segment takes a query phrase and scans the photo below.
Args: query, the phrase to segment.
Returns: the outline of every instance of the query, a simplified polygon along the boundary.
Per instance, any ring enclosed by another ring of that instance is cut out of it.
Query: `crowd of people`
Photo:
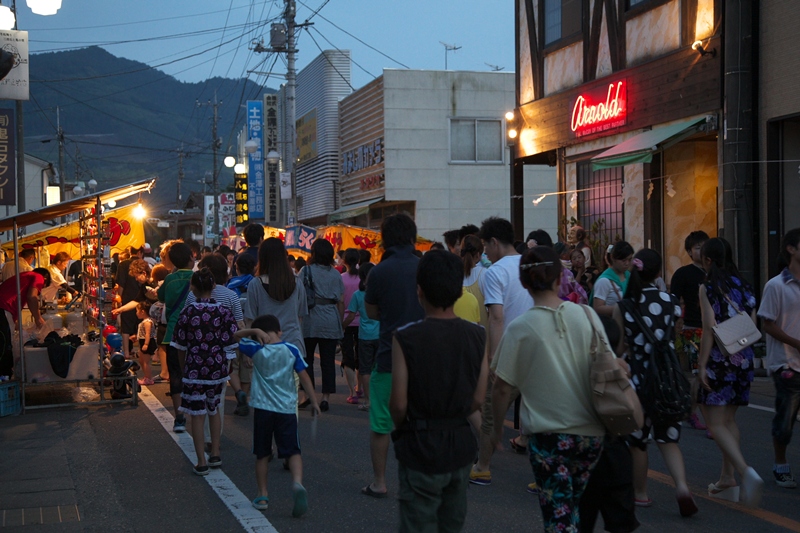
[[[121,297],[113,316],[118,316],[126,357],[139,357],[142,386],[167,381],[175,414],[174,432],[190,431],[198,458],[192,472],[201,476],[222,465],[219,444],[224,418],[221,413],[228,381],[236,399],[235,415],[247,416],[253,408],[257,510],[268,508],[268,463],[276,455],[292,473],[295,517],[308,510],[297,431],[298,410],[309,408],[314,416],[332,409],[338,355],[347,387],[346,402],[369,415],[372,481],[360,490],[366,497],[387,498],[387,457],[392,443],[399,466],[400,531],[459,531],[467,514],[466,487],[492,485],[492,454],[503,446],[504,422],[512,405],[517,432],[508,444],[528,456],[532,470],[527,490],[538,495],[545,531],[592,531],[600,513],[607,531],[634,531],[639,525],[635,512],[653,504],[647,493],[648,443],[654,440],[674,481],[678,512],[686,518],[696,513],[679,444],[683,427],[706,430],[720,450],[720,477],[708,486],[708,495],[759,506],[764,481],[742,455],[735,411],[748,403],[754,356],[751,345],[730,355],[714,341],[713,327],[738,314],[761,319],[767,338],[767,362],[777,389],[773,434],[775,454],[774,478],[779,487],[796,487],[785,453],[800,404],[800,229],[787,232],[782,245],[783,270],[766,284],[759,307],[755,291],[734,266],[730,244],[697,230],[685,239],[689,263],[675,272],[666,288],[662,258],[654,249],[637,250],[624,240],[594,254],[582,227],[571,228],[566,243],[554,242],[545,230],[532,231],[524,242],[515,242],[511,222],[495,217],[445,233],[444,241],[423,254],[416,249],[416,225],[406,214],[387,216],[381,227],[383,255],[375,265],[369,253],[353,249],[338,251],[325,239],[314,240],[308,261],[291,257],[279,238],[263,239],[263,227],[253,223],[243,230],[247,246],[237,252],[225,246],[205,251],[195,243],[164,242],[157,261],[147,261],[152,250],[134,249],[116,265],[115,280]],[[644,425],[628,436],[610,436],[593,406],[591,386],[592,341],[596,334],[619,357],[643,403]],[[689,381],[691,401],[681,419],[665,417],[644,393],[650,382],[655,354],[674,350]],[[48,270],[27,275],[35,291],[50,283]]]

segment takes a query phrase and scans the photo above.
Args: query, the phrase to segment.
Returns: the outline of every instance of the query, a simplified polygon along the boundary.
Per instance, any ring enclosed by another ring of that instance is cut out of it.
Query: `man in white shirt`
[[[492,359],[502,336],[508,324],[533,306],[533,299],[521,284],[519,277],[520,254],[513,247],[514,235],[513,227],[509,221],[496,217],[491,217],[483,221],[479,236],[483,242],[486,255],[492,264],[480,280],[480,286],[488,312],[487,350],[490,366],[494,366]],[[483,420],[481,426],[479,458],[470,474],[470,483],[487,486],[491,483],[490,462],[494,450],[491,439],[494,423],[492,412],[491,383],[487,387],[486,399],[483,406]],[[490,382],[493,382],[493,372],[490,376]]]
[[[763,330],[767,335],[767,366],[772,374],[776,390],[775,403],[775,415],[772,426],[772,431],[775,459],[773,473],[777,485],[786,488],[795,488],[797,484],[791,473],[790,466],[786,458],[786,449],[792,437],[792,431],[800,406],[800,227],[786,232],[781,245],[781,256],[787,267],[779,274],[768,281],[764,288],[761,305],[757,313],[763,322]]]
[[[35,259],[36,253],[34,249],[28,248],[19,252],[19,259],[20,273],[33,271],[33,267],[32,265]],[[12,258],[3,265],[1,277],[3,281],[15,276],[16,272],[15,262]]]

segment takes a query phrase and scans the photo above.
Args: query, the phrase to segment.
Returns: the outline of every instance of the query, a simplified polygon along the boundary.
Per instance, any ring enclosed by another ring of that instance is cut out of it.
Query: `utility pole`
[[[184,176],[183,159],[184,161],[185,154],[183,151],[183,145],[181,145],[181,149],[179,151],[179,165],[177,185],[176,208],[179,209],[181,208],[181,187]]]
[[[260,42],[254,43],[253,50],[258,53],[286,53],[287,64],[286,85],[286,120],[289,129],[288,136],[283,136],[291,148],[287,151],[292,154],[287,161],[283,161],[284,167],[291,175],[292,197],[289,203],[289,215],[287,219],[287,225],[293,225],[297,223],[297,187],[296,164],[296,130],[295,126],[296,106],[296,55],[298,51],[295,47],[296,39],[295,33],[297,29],[314,25],[308,21],[297,25],[295,20],[296,8],[296,0],[285,0],[284,16],[286,28],[286,45],[271,39],[271,47],[266,47]]]
[[[218,164],[218,151],[221,146],[221,141],[218,137],[217,132],[218,118],[218,109],[223,101],[217,101],[216,89],[215,91],[213,103],[210,101],[205,104],[197,103],[198,107],[207,106],[212,107],[213,111],[212,134],[212,138],[213,142],[212,146],[213,158],[212,181],[212,188],[214,212],[213,221],[213,234],[215,237],[220,234],[219,221],[220,211],[219,203]],[[205,224],[203,230],[205,233]]]
[[[58,182],[60,193],[60,200],[61,202],[65,201],[65,168],[64,164],[65,160],[64,155],[64,134],[60,124],[60,108],[57,106],[57,127],[58,149],[58,176],[59,174]],[[67,216],[61,216],[61,223],[63,224],[67,222]]]

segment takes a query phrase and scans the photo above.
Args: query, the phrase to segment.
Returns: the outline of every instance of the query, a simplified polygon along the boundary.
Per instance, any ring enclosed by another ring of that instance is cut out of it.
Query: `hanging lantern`
[[[27,0],[27,4],[30,9],[35,14],[46,16],[53,15],[61,8],[62,0]]]

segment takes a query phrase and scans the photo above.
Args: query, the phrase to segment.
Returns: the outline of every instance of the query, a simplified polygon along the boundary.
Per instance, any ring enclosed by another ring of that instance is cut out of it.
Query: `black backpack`
[[[677,356],[669,341],[669,335],[665,335],[660,341],[656,339],[650,327],[646,325],[636,304],[629,300],[623,300],[618,303],[622,311],[630,314],[653,349],[649,355],[649,364],[646,371],[644,383],[639,386],[638,393],[645,411],[652,421],[661,425],[671,425],[688,418],[691,413],[692,402],[690,385],[682,370]]]

